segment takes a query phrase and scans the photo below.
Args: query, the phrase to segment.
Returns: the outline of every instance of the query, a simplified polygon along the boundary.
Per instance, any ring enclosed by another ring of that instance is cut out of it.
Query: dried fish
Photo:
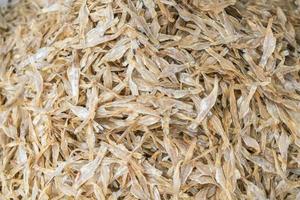
[[[107,150],[106,147],[102,146],[101,148],[100,146],[99,152],[96,158],[96,159],[81,167],[79,176],[75,182],[73,186],[76,190],[77,189],[85,182],[89,179],[93,177],[96,170],[103,158],[104,157]]]
[[[247,114],[248,113],[250,108],[249,107],[250,102],[252,98],[256,91],[257,85],[256,87],[255,85],[251,87],[249,94],[247,97],[243,98],[241,102],[239,108],[240,106],[239,110],[240,108],[239,114],[240,118],[244,118]]]
[[[210,110],[214,105],[217,99],[218,93],[218,80],[219,79],[215,78],[214,85],[213,89],[209,95],[201,100],[199,107],[199,111],[197,117],[193,123],[188,127],[191,130],[195,130],[202,121],[206,116],[209,112]]]
[[[299,5],[298,1],[234,0],[101,0],[40,0],[0,1],[0,188],[0,199],[93,199],[102,200],[133,199],[158,200],[223,199],[228,200],[243,199],[299,199],[300,135],[300,114]],[[9,4],[1,7],[1,3]]]
[[[80,71],[79,67],[74,64],[68,69],[67,73],[70,84],[71,90],[71,94],[75,104],[77,104],[79,95],[79,85],[80,75]]]
[[[273,19],[270,19],[268,25],[266,32],[266,34],[263,45],[263,53],[262,57],[260,61],[260,64],[263,68],[266,65],[269,58],[271,56],[275,49],[276,45],[276,39],[273,35],[272,28],[271,30],[272,24]]]
[[[101,61],[104,62],[113,62],[123,57],[123,56],[130,47],[131,45],[126,42],[130,42],[126,39],[127,40],[122,40],[113,48],[103,57]]]

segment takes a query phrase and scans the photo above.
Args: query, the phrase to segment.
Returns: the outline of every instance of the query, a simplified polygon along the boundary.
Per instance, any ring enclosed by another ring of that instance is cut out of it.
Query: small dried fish
[[[255,85],[250,88],[250,91],[247,97],[243,98],[242,101],[239,106],[239,116],[240,118],[244,118],[247,114],[248,113],[250,108],[249,107],[250,102],[252,98],[256,91],[257,87],[257,85],[256,87]]]
[[[132,79],[132,75],[134,68],[135,67],[131,64],[128,65],[127,74],[129,87],[131,91],[132,95],[137,96],[139,94],[137,85],[135,83]]]
[[[30,64],[34,64],[35,63],[40,62],[44,59],[47,58],[48,55],[53,51],[54,51],[54,48],[52,47],[44,47],[39,49],[38,49],[35,54],[34,54],[30,56],[25,60],[20,63],[18,67],[21,68],[23,68]]]
[[[135,21],[139,28],[141,28],[142,31],[145,32],[145,33],[154,44],[158,44],[158,41],[154,36],[151,30],[147,24],[144,18],[140,17],[135,10],[135,9],[131,1],[131,0],[127,1],[129,2],[128,8],[122,1],[118,0],[117,3],[121,8],[128,12]]]
[[[298,1],[234,0],[106,0],[98,1],[76,0],[15,0],[0,9],[0,199],[30,199],[34,200],[63,199],[132,200],[203,199],[299,199],[300,135],[300,113],[299,8]]]
[[[77,55],[75,55],[74,60],[71,66],[71,67],[68,68],[67,73],[71,88],[71,93],[74,103],[77,104],[79,95],[79,86],[80,74],[79,63]]]
[[[267,200],[266,195],[263,190],[258,187],[252,183],[248,181],[247,182],[247,191],[248,195],[251,195],[254,199],[258,199]]]
[[[92,161],[82,167],[81,167],[79,176],[77,180],[75,182],[73,186],[76,190],[77,189],[85,182],[89,179],[92,178],[96,170],[100,164],[102,160],[106,153],[107,149],[107,148],[103,146],[101,147],[100,148],[98,154],[95,160]]]
[[[263,54],[260,61],[260,66],[265,67],[269,58],[272,54],[274,51],[276,47],[276,39],[273,35],[272,28],[273,19],[270,19],[268,23],[268,27],[267,28],[265,37],[263,45]]]
[[[280,136],[278,140],[278,145],[280,153],[282,157],[283,166],[283,170],[285,171],[287,167],[286,162],[287,164],[288,154],[288,149],[291,142],[287,134],[283,131]]]
[[[85,30],[87,26],[89,19],[89,10],[86,3],[86,0],[84,0],[82,3],[82,5],[79,11],[78,17],[77,21],[78,19],[79,27],[79,33],[80,37],[83,37],[85,33]]]
[[[214,105],[217,99],[218,93],[218,80],[219,79],[215,78],[214,85],[213,89],[209,95],[201,100],[199,107],[200,110],[197,116],[197,117],[194,122],[193,121],[191,125],[189,125],[188,129],[194,131],[206,116],[209,112],[210,110]]]
[[[96,46],[103,43],[108,42],[117,38],[125,31],[125,28],[122,28],[117,32],[111,35],[104,35],[105,31],[113,25],[111,24],[110,24],[105,27],[101,26],[102,27],[97,27],[91,30],[86,34],[85,39],[85,44],[83,45],[78,45],[73,47],[78,49],[83,48],[88,48]]]
[[[121,58],[130,47],[129,45],[121,45],[119,46],[118,46],[112,49],[102,58],[102,62],[113,62]]]
[[[85,107],[79,106],[75,106],[70,104],[70,108],[74,114],[82,120],[84,120],[88,118],[89,114],[88,108],[87,110]]]

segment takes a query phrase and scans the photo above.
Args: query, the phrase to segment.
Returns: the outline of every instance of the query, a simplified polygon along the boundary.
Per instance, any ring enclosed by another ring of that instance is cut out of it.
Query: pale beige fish
[[[203,19],[198,16],[191,13],[186,9],[184,9],[180,6],[178,5],[174,5],[174,6],[178,12],[178,13],[183,20],[187,21],[191,21],[195,23],[200,29],[200,30],[205,32],[207,35],[207,28],[205,24]],[[174,3],[176,2],[174,1],[173,1]]]
[[[97,27],[91,30],[87,33],[85,37],[85,41],[84,45],[75,45],[74,48],[79,49],[84,48],[88,48],[96,46],[103,43],[108,42],[117,38],[122,34],[124,33],[125,29],[125,27],[123,27],[117,32],[113,34],[109,35],[104,35],[105,31],[112,25],[109,25],[109,27]]]
[[[193,77],[189,74],[187,73],[180,73],[180,76],[179,81],[182,83],[192,86],[196,86],[197,84]]]
[[[218,80],[219,79],[215,78],[214,85],[213,89],[210,94],[201,100],[200,105],[199,104],[200,110],[196,118],[193,123],[189,125],[188,129],[191,130],[195,131],[195,130],[207,115],[211,109],[214,105],[217,99],[218,93]]]
[[[181,170],[180,178],[181,180],[181,184],[184,185],[189,178],[194,168],[193,164],[192,163],[188,163],[190,164],[182,165]]]
[[[31,79],[32,77],[33,83],[34,85],[37,93],[36,98],[36,104],[38,105],[40,104],[40,100],[43,90],[43,86],[44,88],[43,83],[43,78],[41,74],[38,70],[33,71],[35,72],[28,72],[28,75]]]
[[[62,183],[58,184],[58,190],[62,193],[69,196],[76,196],[78,192],[78,190],[76,190],[76,189],[72,187],[67,184],[60,184]]]
[[[93,120],[96,114],[96,110],[98,102],[98,89],[97,91],[96,87],[94,87],[86,92],[88,97],[87,102],[86,109],[88,109],[88,114],[87,116],[80,125],[75,129],[75,133],[77,133],[81,131],[88,123],[89,121]],[[98,129],[99,127],[102,131],[103,129],[103,127],[99,124],[98,125]],[[82,109],[81,111],[83,111]],[[84,115],[83,117],[85,117]],[[83,115],[83,112],[82,113]]]
[[[152,0],[143,0],[144,5],[146,6],[149,11],[149,14],[150,12],[152,18],[156,17],[157,14],[155,10],[155,2]]]
[[[123,3],[123,2],[119,0],[115,2],[120,6],[120,7],[128,12],[134,20],[140,29],[144,32],[154,44],[158,44],[158,41],[153,34],[151,30],[146,22],[144,18],[138,15],[136,9],[134,7],[133,2],[132,4],[131,0],[128,1],[128,6]]]
[[[215,115],[213,115],[210,120],[211,123],[214,128],[217,132],[217,133],[221,135],[223,142],[223,144],[222,149],[226,149],[230,144],[228,137],[226,133],[227,132],[225,132],[220,119]]]
[[[253,97],[254,93],[255,94],[257,88],[258,87],[254,85],[252,86],[251,86],[248,96],[246,96],[246,97],[242,99],[242,101],[239,106],[239,116],[240,118],[244,118],[246,116],[250,109],[250,102]]]
[[[287,21],[287,18],[283,10],[279,7],[277,7],[277,11],[276,9],[277,13],[278,19],[280,22],[282,26],[286,26],[285,25]]]
[[[134,66],[136,70],[141,76],[144,80],[149,82],[152,83],[158,83],[158,80],[154,73],[153,73],[145,67],[141,61],[142,60],[137,59],[136,61],[134,60],[133,59],[131,64],[134,65]]]
[[[137,198],[142,200],[146,200],[148,198],[144,191],[143,190],[141,186],[136,179],[135,177],[132,182],[132,184],[130,188],[130,192]]]
[[[175,20],[172,16],[170,12],[164,4],[166,2],[164,2],[160,0],[155,0],[155,1],[159,8],[162,13],[162,15],[164,15],[167,19],[168,21],[172,22],[176,21]]]
[[[36,179],[34,179],[34,181],[31,194],[31,199],[34,200],[35,200],[38,194],[38,189],[40,188],[38,188]]]
[[[182,71],[186,69],[189,66],[183,65],[170,64],[170,65],[163,69],[161,73],[160,74],[159,78],[163,78],[171,76],[176,74],[177,73]]]
[[[82,4],[80,8],[77,20],[79,24],[79,31],[80,37],[82,37],[83,38],[85,34],[85,30],[86,30],[89,19],[89,10],[86,3],[86,0],[83,0]]]
[[[86,138],[89,150],[90,156],[89,154],[90,161],[91,159],[92,161],[94,152],[96,140],[95,133],[94,129],[91,123],[89,125],[88,123]]]
[[[259,65],[263,67],[264,68],[267,63],[269,58],[273,53],[276,47],[276,39],[273,34],[272,29],[272,27],[273,19],[271,18],[268,23],[268,25],[266,31],[265,38],[263,44],[263,54],[260,61]]]
[[[152,108],[145,106],[141,104],[135,103],[128,103],[124,105],[126,107],[132,110],[133,111],[143,114],[146,114],[155,116],[159,116],[158,112],[157,111],[152,109]]]
[[[270,172],[274,173],[275,171],[274,165],[262,157],[258,156],[252,156],[251,155],[250,160],[259,166],[263,168],[262,169],[266,171],[266,172]]]
[[[44,8],[40,11],[43,13],[54,12],[66,12],[68,8],[64,5],[60,3],[56,3],[52,4],[46,7],[42,7]]]
[[[79,176],[75,182],[73,186],[76,190],[77,189],[83,184],[91,178],[93,177],[96,170],[99,166],[102,160],[106,153],[107,149],[106,147],[102,146],[101,146],[99,150],[98,154],[95,160],[92,161],[81,167]]]
[[[157,18],[154,18],[150,26],[150,28],[155,38],[157,38],[160,42],[159,35],[159,34],[161,27],[159,23]]]
[[[79,89],[80,73],[80,69],[77,62],[76,56],[75,55],[75,59],[73,64],[68,68],[67,73],[67,74],[71,89],[71,93],[74,103],[77,104],[79,95]]]
[[[211,199],[298,199],[299,195],[300,156],[297,151],[300,146],[300,89],[298,44],[299,34],[299,5],[292,0],[285,1],[187,0],[103,0],[99,1],[83,0],[25,0],[0,10],[0,159],[0,199],[51,200],[66,199],[85,200],[92,199],[103,200],[170,199],[174,200]]]
[[[247,51],[243,54],[244,59],[247,61],[251,68],[251,69],[256,76],[257,76],[259,80],[264,81],[266,80],[265,74],[263,69],[255,63],[253,59],[249,54]]]
[[[267,200],[267,198],[265,192],[260,188],[251,182],[249,181],[246,182],[247,186],[247,194],[252,196],[253,199],[258,200]]]
[[[104,81],[103,85],[107,88],[112,89],[113,85],[113,77],[110,66],[108,64],[105,68],[105,70],[103,74],[103,83]]]
[[[246,134],[245,133],[242,137],[243,140],[247,146],[251,147],[257,151],[258,152],[260,151],[260,147],[258,142],[253,138]]]
[[[223,172],[223,169],[220,167],[216,167],[216,171],[215,178],[217,183],[221,185],[220,186],[224,189],[226,188],[226,181],[225,176]]]
[[[217,60],[224,69],[234,72],[236,72],[236,68],[232,62],[230,60],[226,59],[219,54],[215,52],[212,48],[210,48],[206,49],[207,52]]]
[[[280,136],[277,142],[278,142],[278,145],[280,153],[282,158],[283,166],[283,170],[285,171],[287,167],[288,151],[288,149],[291,143],[291,141],[289,137],[285,131],[283,131]]]
[[[158,33],[158,40],[161,42],[169,40],[179,41],[183,38],[180,36],[176,36],[164,34]]]
[[[113,62],[117,60],[118,60],[123,57],[123,56],[130,47],[132,45],[128,44],[129,41],[127,39],[120,42],[114,47],[106,54],[105,55],[101,60],[101,62]]]
[[[138,87],[135,82],[134,82],[132,78],[132,74],[134,69],[134,66],[130,64],[129,63],[127,70],[127,74],[126,74],[128,78],[128,84],[131,91],[131,94],[135,96],[139,95]]]
[[[95,184],[93,184],[93,189],[97,200],[105,200],[105,195],[102,189],[99,185]]]
[[[179,161],[175,167],[173,175],[173,187],[174,197],[177,198],[178,198],[178,197],[180,190],[181,185],[180,170],[181,162],[180,163]]]
[[[27,159],[27,154],[26,150],[23,145],[19,145],[18,150],[18,164],[21,165],[25,164],[26,163],[28,158]]]
[[[172,162],[174,165],[177,164],[178,160],[178,150],[168,136],[165,135],[163,140],[164,144],[163,144],[169,157],[171,158]]]
[[[167,48],[160,52],[163,54],[165,54],[182,63],[182,64],[189,63],[189,61],[188,57],[183,51],[176,48],[172,48],[174,47],[170,48]],[[192,57],[192,62],[194,61]]]
[[[154,186],[153,191],[154,200],[161,200],[160,194],[159,191],[156,186]],[[297,200],[298,200],[298,199],[297,198]]]
[[[80,106],[75,106],[70,104],[70,108],[73,113],[82,120],[83,120],[87,119],[89,115],[89,111],[86,107]]]
[[[40,62],[44,59],[47,58],[47,57],[51,52],[55,50],[53,47],[43,47],[39,49],[38,49],[35,54],[34,54],[30,56],[25,60],[20,63],[18,67],[21,68],[23,68],[30,64],[34,64],[35,63]]]
[[[207,195],[208,191],[210,188],[211,187],[207,187],[200,189],[200,190],[195,196],[195,200],[206,200],[207,199]]]
[[[157,91],[158,90],[164,94],[166,94],[168,97],[172,97],[176,99],[182,98],[187,96],[193,93],[191,92],[193,91],[185,90],[177,90],[160,87],[157,87]],[[200,92],[199,90],[198,94]],[[197,92],[196,93],[197,95]]]
[[[148,115],[141,117],[138,122],[140,124],[146,126],[150,126],[159,122],[160,121],[160,117]]]
[[[21,83],[17,85],[16,88],[13,89],[15,90],[14,93],[13,92],[12,96],[8,97],[8,99],[3,106],[4,108],[8,108],[14,105],[18,100],[22,99],[22,95],[24,94],[24,87],[25,87],[24,83]]]
[[[157,77],[159,73],[161,73],[159,68],[152,59],[151,59],[146,56],[148,55],[142,54],[138,52],[138,55],[137,53],[136,57],[138,60],[140,56],[142,58],[140,58],[144,64],[149,70],[150,71],[156,75]]]

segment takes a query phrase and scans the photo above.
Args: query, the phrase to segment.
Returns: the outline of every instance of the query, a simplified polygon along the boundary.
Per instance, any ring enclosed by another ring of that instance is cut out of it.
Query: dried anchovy
[[[99,200],[112,199],[198,199],[300,199],[299,169],[300,163],[300,79],[299,75],[300,1],[288,0],[183,0],[179,1],[171,0],[36,0],[10,1],[0,0],[0,178],[0,199],[95,199]]]

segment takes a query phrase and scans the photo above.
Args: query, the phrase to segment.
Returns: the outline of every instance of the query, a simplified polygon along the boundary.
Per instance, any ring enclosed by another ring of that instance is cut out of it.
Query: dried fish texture
[[[300,2],[292,0],[129,0],[30,0],[14,1],[0,0],[0,199],[25,200],[93,199],[98,200],[193,200],[300,199],[300,55]]]

